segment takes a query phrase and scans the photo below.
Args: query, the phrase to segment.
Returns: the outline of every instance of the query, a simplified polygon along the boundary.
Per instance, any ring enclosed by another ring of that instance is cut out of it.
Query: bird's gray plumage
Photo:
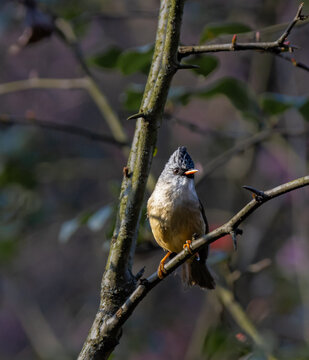
[[[172,154],[164,168],[157,182],[155,189],[148,201],[147,207],[148,215],[153,234],[158,244],[167,251],[174,252],[180,252],[187,240],[191,240],[193,235],[204,235],[208,230],[207,221],[195,189],[194,182],[194,174],[184,174],[188,171],[194,169],[194,163],[184,146],[180,147]],[[201,260],[199,263],[195,257],[186,264],[184,274],[185,282],[190,285],[198,284],[203,287],[214,288],[214,282],[208,270],[205,265],[205,261],[207,256],[207,250],[205,247],[200,254]]]

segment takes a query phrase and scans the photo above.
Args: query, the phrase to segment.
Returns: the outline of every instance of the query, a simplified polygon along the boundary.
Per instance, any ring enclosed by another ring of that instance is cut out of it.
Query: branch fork
[[[241,43],[237,43],[237,34],[234,34],[230,43],[220,44],[208,44],[196,46],[180,46],[178,49],[178,58],[181,59],[188,56],[206,53],[229,51],[239,51],[252,50],[265,52],[269,52],[284,58],[286,60],[290,61],[293,65],[301,68],[309,72],[309,67],[303,64],[299,63],[281,55],[282,53],[287,52],[291,53],[299,47],[290,44],[290,43],[287,39],[295,25],[300,21],[308,19],[309,15],[303,15],[302,10],[305,3],[301,3],[299,6],[296,14],[292,21],[289,24],[286,29],[277,40],[270,42],[260,42],[260,32],[256,32],[255,36],[256,40],[255,42]]]
[[[201,248],[212,243],[226,235],[230,234],[233,239],[234,245],[237,249],[237,243],[236,236],[242,234],[242,230],[238,228],[239,224],[241,223],[253,212],[264,203],[274,198],[299,188],[309,185],[309,175],[303,177],[281,185],[265,192],[260,191],[248,186],[246,188],[262,197],[263,201],[258,201],[254,198],[226,223],[220,227],[205,235],[195,240],[190,246],[192,253],[190,253],[185,249],[180,252],[165,265],[166,277],[182,264]],[[155,286],[161,281],[156,272],[146,279],[140,279],[140,283],[120,308],[102,325],[102,332],[107,336],[116,332],[117,332],[130,316],[136,307],[151,290]]]

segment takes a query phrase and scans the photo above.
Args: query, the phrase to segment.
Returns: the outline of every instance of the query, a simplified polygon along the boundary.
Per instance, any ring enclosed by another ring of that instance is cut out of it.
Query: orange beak
[[[188,175],[190,175],[195,173],[199,171],[196,169],[191,169],[187,171],[183,174]]]

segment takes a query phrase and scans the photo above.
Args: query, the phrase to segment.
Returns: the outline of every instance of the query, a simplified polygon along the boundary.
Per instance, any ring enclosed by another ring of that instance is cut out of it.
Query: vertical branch
[[[100,308],[97,314],[87,339],[78,359],[107,359],[110,354],[118,343],[120,337],[120,333],[104,331],[104,324],[115,312],[136,287],[136,280],[131,271],[136,239],[142,204],[157,137],[157,130],[161,120],[168,92],[172,78],[177,70],[177,53],[184,0],[162,0],[161,5],[154,53],[152,63],[139,113],[141,115],[137,119],[136,128],[127,165],[128,171],[124,176],[121,189],[117,219],[111,244],[110,252],[102,282]]]

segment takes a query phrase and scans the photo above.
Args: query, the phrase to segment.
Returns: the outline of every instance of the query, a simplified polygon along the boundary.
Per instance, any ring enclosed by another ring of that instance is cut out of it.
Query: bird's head
[[[172,154],[167,163],[160,177],[164,180],[168,182],[180,182],[184,183],[188,181],[188,179],[194,179],[194,175],[198,170],[194,168],[194,163],[184,146],[181,146]]]

